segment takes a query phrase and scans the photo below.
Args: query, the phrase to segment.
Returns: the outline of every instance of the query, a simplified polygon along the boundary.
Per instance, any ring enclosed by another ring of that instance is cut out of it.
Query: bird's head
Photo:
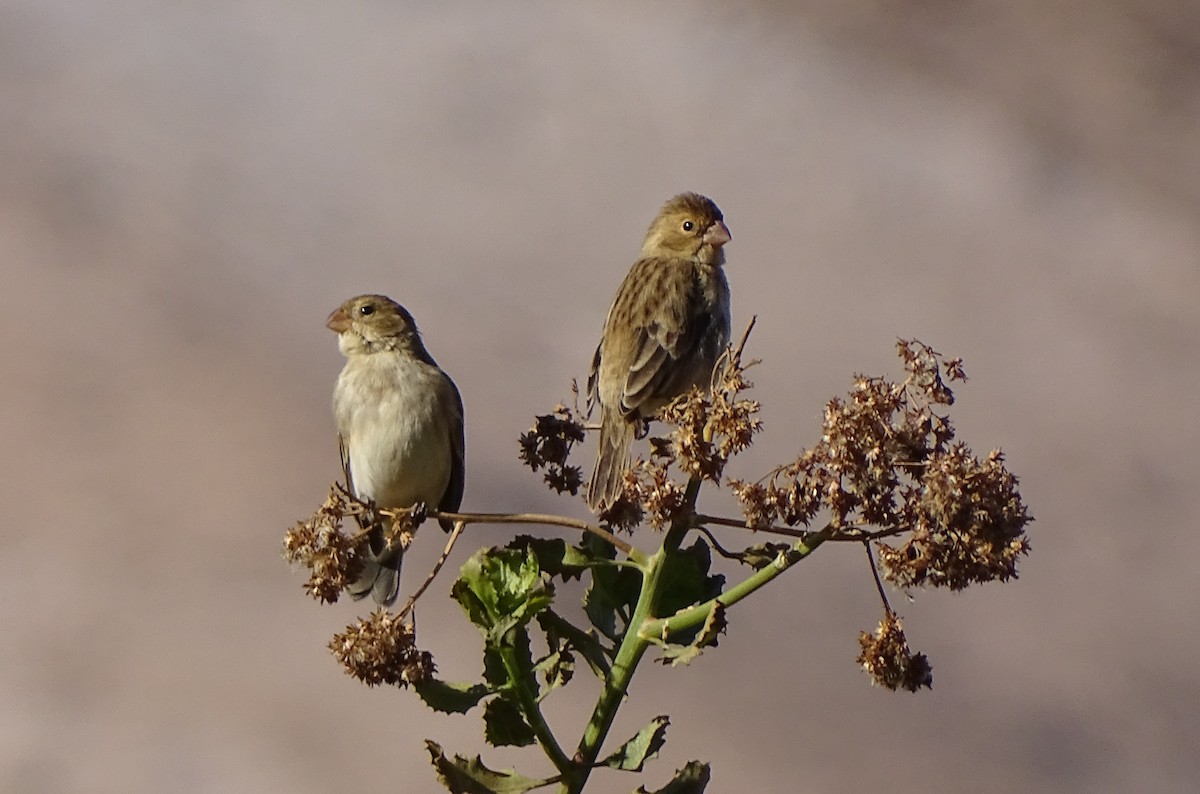
[[[642,256],[667,257],[680,257],[706,264],[720,265],[724,263],[723,245],[732,238],[724,222],[722,212],[711,199],[699,194],[688,192],[677,195],[664,204],[648,231],[642,249]]]
[[[418,332],[411,314],[402,306],[386,296],[373,294],[356,296],[346,301],[328,316],[327,327],[339,335],[339,347],[344,354],[368,353],[410,346],[418,339]]]

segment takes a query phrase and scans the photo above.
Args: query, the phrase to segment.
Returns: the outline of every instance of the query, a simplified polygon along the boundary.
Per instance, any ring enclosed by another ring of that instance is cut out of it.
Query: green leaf
[[[610,564],[610,560],[597,557],[593,554],[576,546],[568,545],[564,540],[555,538],[542,538],[525,535],[519,535],[507,544],[507,549],[532,551],[536,557],[541,570],[553,577],[559,577],[566,581],[573,578],[579,579],[583,571],[595,564]]]
[[[416,692],[427,705],[436,711],[447,713],[466,713],[494,690],[487,685],[462,682],[451,683],[431,678],[412,685]]]
[[[598,567],[592,567],[592,580],[584,596],[585,612],[593,626],[602,634],[610,639],[617,638],[617,618],[622,616],[622,623],[632,611],[640,594],[642,575],[638,570],[626,567]],[[600,560],[613,560],[617,554],[615,548],[605,540],[589,535],[584,542],[584,547]]]
[[[452,758],[446,756],[442,748],[434,742],[426,739],[426,746],[441,783],[453,794],[518,794],[558,782],[558,777],[536,780],[519,775],[513,770],[493,771],[484,765],[480,756],[470,759],[457,755]]]
[[[537,690],[529,633],[522,628],[512,629],[499,643],[487,640],[484,654],[484,679],[496,690],[506,690],[519,683],[511,679],[511,672],[504,658],[508,655],[518,671],[524,678],[522,684],[533,691]]]
[[[625,771],[641,772],[646,761],[656,756],[664,744],[666,731],[670,719],[664,715],[657,716],[637,734],[622,745],[611,755],[602,761],[601,765]]]
[[[540,611],[548,607],[553,599],[553,589],[546,574],[540,570],[536,556],[531,550],[493,549],[482,550],[471,557],[462,567],[459,579],[453,584],[452,595],[460,604],[469,618],[489,640],[498,643],[507,632],[516,627],[525,625]]]
[[[643,787],[639,787],[634,794],[701,794],[705,789],[710,779],[711,769],[708,764],[697,761],[691,761],[681,769],[677,770],[676,774],[666,786],[654,792],[650,792]]]
[[[681,644],[668,644],[664,646],[661,662],[675,667],[681,664],[686,665],[700,655],[704,647],[717,647],[719,635],[726,630],[727,622],[724,606],[718,602],[714,602],[704,623],[691,643],[685,645]]]
[[[701,540],[697,540],[690,548],[680,550],[665,563],[663,573],[663,592],[659,605],[659,613],[666,616],[714,598],[721,593],[725,580],[723,575],[708,575],[711,565],[711,552],[709,546]],[[684,631],[672,639],[685,644],[693,642],[694,632]]]
[[[503,697],[499,697],[491,699],[485,708],[484,716],[486,741],[493,746],[526,746],[535,742],[536,737],[532,729],[526,722],[517,705]]]
[[[483,679],[495,690],[503,689],[509,685],[509,675],[499,648],[489,642],[485,645]]]
[[[584,632],[551,609],[538,613],[537,620],[546,635],[548,644],[551,648],[560,649],[570,648],[581,653],[594,674],[602,680],[606,679],[610,669],[609,653],[593,630]]]

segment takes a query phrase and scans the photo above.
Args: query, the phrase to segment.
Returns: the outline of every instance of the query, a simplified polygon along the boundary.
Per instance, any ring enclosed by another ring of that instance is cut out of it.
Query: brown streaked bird
[[[329,316],[326,326],[338,334],[338,346],[347,360],[335,384],[333,410],[353,492],[361,499],[374,501],[381,508],[401,509],[423,503],[451,513],[460,507],[464,489],[464,428],[462,400],[456,386],[425,349],[410,312],[384,295],[362,295],[346,301]],[[382,532],[371,535],[365,571],[347,590],[357,600],[369,594],[381,605],[391,605],[398,594],[402,549],[387,549]],[[450,532],[454,523],[442,518],[441,527]]]
[[[717,359],[730,340],[730,295],[723,267],[725,260],[723,247],[731,238],[719,207],[708,197],[688,192],[666,201],[646,234],[639,257],[622,282],[607,315],[601,339],[594,355],[588,382],[588,407],[598,403],[601,409],[598,457],[586,498],[593,511],[611,507],[621,493],[632,438],[643,435],[646,423],[656,410],[695,385],[706,387]]]

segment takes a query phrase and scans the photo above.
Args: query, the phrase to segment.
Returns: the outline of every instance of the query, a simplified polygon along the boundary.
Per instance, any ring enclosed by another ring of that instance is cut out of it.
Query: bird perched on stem
[[[411,314],[396,302],[383,295],[362,295],[346,301],[329,316],[326,326],[338,334],[338,346],[347,360],[335,384],[333,410],[353,492],[361,499],[373,501],[380,508],[401,509],[419,505],[436,505],[439,510],[453,512],[460,507],[464,488],[464,440],[463,405],[456,386],[425,349]],[[389,547],[382,531],[371,534],[364,573],[347,590],[356,600],[370,594],[377,603],[388,606],[397,598],[402,550],[396,543]],[[441,527],[450,532],[454,522],[442,518]]]
[[[598,402],[601,410],[599,452],[586,499],[593,510],[611,507],[622,492],[623,475],[629,464],[629,449],[633,438],[644,434],[647,421],[656,410],[695,385],[707,388],[713,367],[730,337],[730,297],[723,266],[725,261],[723,247],[731,238],[719,207],[707,197],[691,192],[679,194],[665,203],[647,231],[640,254],[617,291],[592,362],[588,383],[588,407]]]

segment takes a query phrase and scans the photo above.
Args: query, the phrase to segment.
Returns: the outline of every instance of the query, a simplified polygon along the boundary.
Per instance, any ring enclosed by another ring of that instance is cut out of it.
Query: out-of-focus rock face
[[[918,3],[876,4],[762,3],[738,10],[697,1],[650,9],[629,2],[590,9],[551,5],[122,2],[89,8],[56,0],[17,1],[0,8],[0,333],[8,357],[0,413],[5,512],[0,570],[0,789],[27,792],[433,790],[421,742],[427,735],[464,754],[482,750],[477,721],[436,718],[412,697],[362,688],[341,674],[322,645],[356,614],[353,604],[318,609],[277,555],[284,527],[319,503],[338,466],[328,398],[340,361],[324,316],[350,294],[385,291],[413,311],[433,354],[462,388],[468,419],[468,509],[583,509],[554,499],[517,465],[515,437],[583,376],[609,301],[660,201],[683,189],[714,196],[734,236],[727,249],[736,328],[759,315],[751,345],[767,432],[739,462],[741,476],[757,476],[815,438],[824,400],[845,388],[852,372],[890,369],[895,336],[914,336],[967,361],[957,423],[979,452],[1003,445],[1037,521],[1021,581],[959,595],[897,596],[911,643],[931,656],[938,688],[913,698],[874,691],[854,665],[857,632],[878,620],[872,585],[855,549],[826,549],[733,614],[729,638],[685,671],[647,670],[613,736],[630,735],[655,714],[672,714],[671,741],[648,788],[693,756],[714,762],[716,791],[1186,791],[1200,775],[1192,740],[1200,696],[1191,667],[1200,594],[1189,553],[1200,467],[1194,397],[1200,389],[1200,14],[1195,3]],[[444,581],[423,602],[419,635],[449,678],[478,674],[478,640],[445,597]],[[587,719],[583,691],[550,713],[572,740]],[[437,556],[441,541],[422,536],[405,567],[414,572]],[[540,757],[490,753],[487,760],[536,773]],[[480,528],[455,558],[506,533]],[[597,779],[597,791],[628,791],[633,781]],[[705,505],[732,514],[726,494],[711,493]]]

